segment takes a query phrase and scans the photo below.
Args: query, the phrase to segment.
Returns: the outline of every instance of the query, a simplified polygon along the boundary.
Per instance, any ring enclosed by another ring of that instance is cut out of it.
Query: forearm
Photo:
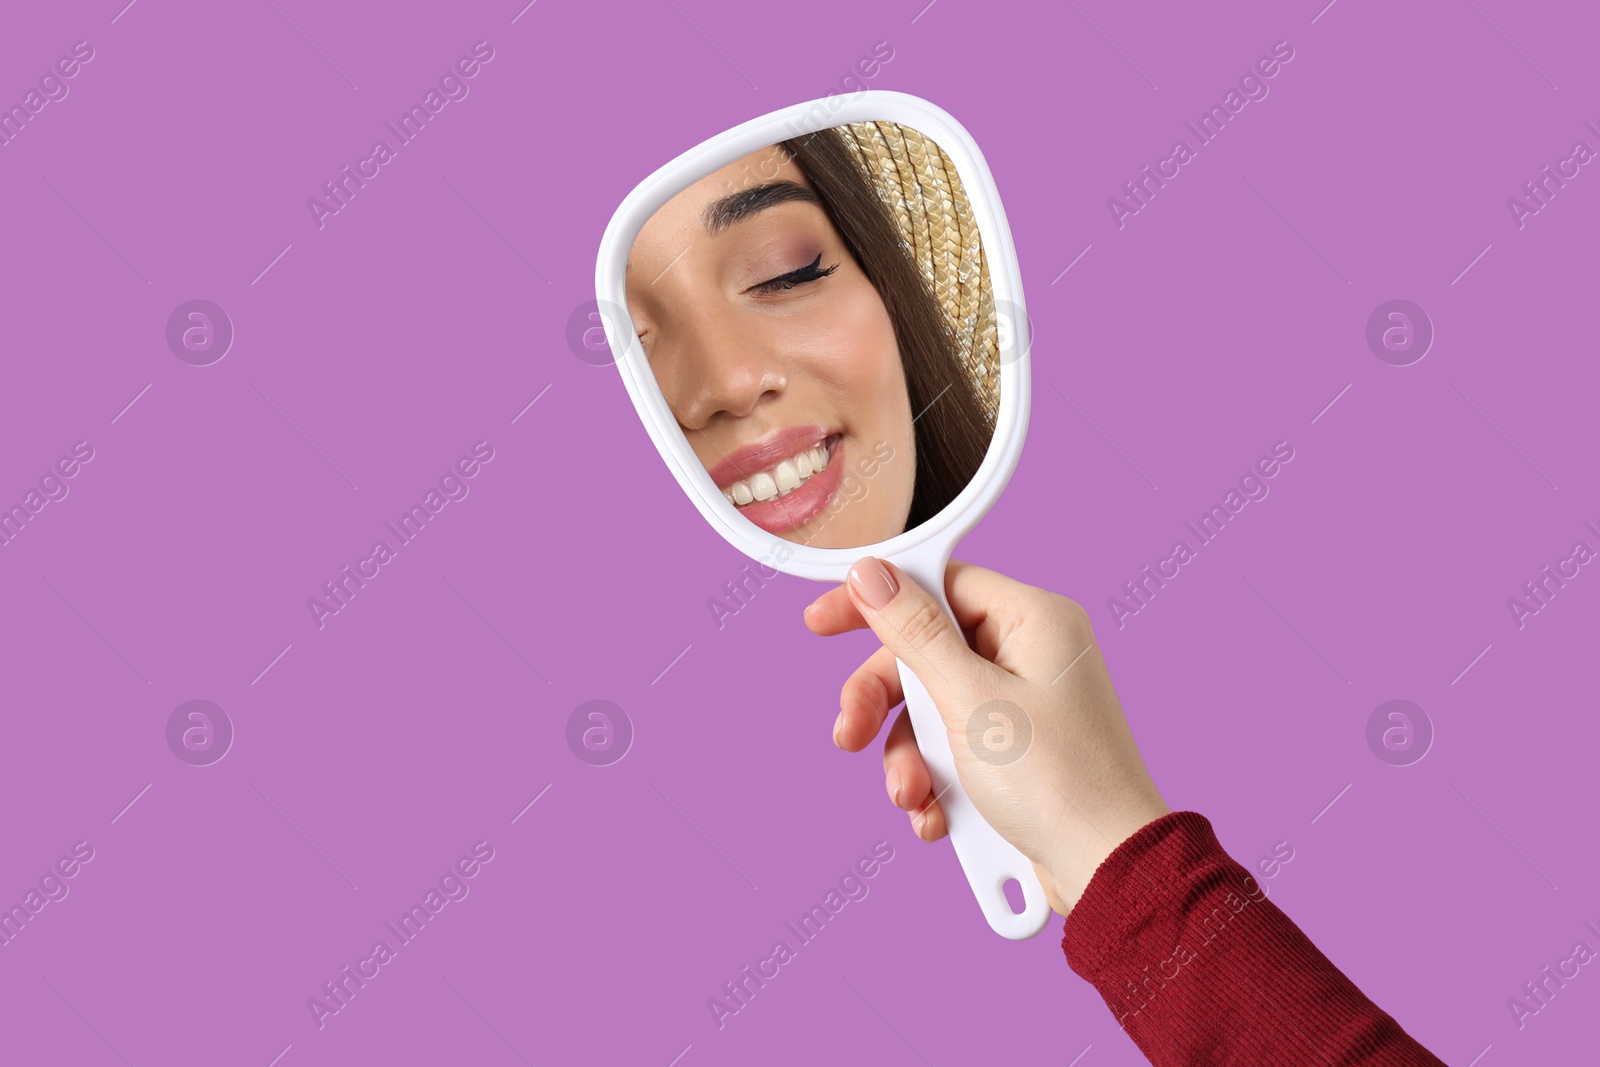
[[[1364,996],[1267,897],[1252,875],[1223,851],[1205,817],[1181,811],[1155,820],[1120,845],[1097,871],[1066,922],[1062,945],[1072,968],[1096,987],[1122,1026],[1155,1067],[1216,1063],[1322,1063],[1368,1067],[1443,1067],[1442,1062],[1407,1035],[1393,1019]]]

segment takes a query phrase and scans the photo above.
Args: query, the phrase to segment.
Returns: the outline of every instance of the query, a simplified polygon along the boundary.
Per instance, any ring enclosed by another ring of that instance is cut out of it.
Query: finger
[[[824,593],[804,609],[803,617],[806,625],[812,632],[821,636],[831,636],[850,631],[867,628],[867,624],[849,597],[845,587],[841,584]]]
[[[985,670],[994,668],[973,652],[955,623],[936,600],[893,565],[869,556],[860,560],[850,569],[846,584],[850,599],[881,641],[901,661],[910,666],[938,703],[941,696],[958,701],[973,689]]]
[[[946,590],[952,611],[963,630],[973,631],[992,619],[1020,622],[1025,612],[1023,602],[1035,589],[998,572],[952,558],[948,563],[946,575]],[[804,609],[804,619],[809,629],[823,637],[868,627],[868,623],[849,596],[845,586],[841,585],[825,592]]]
[[[908,713],[903,709],[886,736],[883,761],[886,774],[886,786],[893,804],[909,812],[925,806],[930,796],[931,780],[924,761],[916,743]]]
[[[948,831],[946,819],[941,804],[930,795],[926,799],[926,804],[910,814],[913,832],[921,839],[928,842],[936,841],[945,836]]]
[[[847,751],[859,751],[867,746],[879,732],[890,710],[902,703],[904,699],[897,664],[892,654],[882,647],[861,665],[846,681],[841,691],[841,709],[834,728],[834,743]]]

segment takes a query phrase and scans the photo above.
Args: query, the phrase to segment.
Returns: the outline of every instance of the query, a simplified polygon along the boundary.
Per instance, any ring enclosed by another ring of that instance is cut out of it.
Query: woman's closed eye
[[[822,256],[820,251],[811,263],[746,289],[744,293],[770,293],[792,289],[797,285],[817,281],[832,274],[837,270],[838,264],[819,270]]]

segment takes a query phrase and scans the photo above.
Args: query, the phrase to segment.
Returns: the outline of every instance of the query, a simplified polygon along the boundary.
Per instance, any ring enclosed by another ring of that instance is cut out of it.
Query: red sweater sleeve
[[[1331,1067],[1445,1067],[1441,1061],[1405,1033],[1395,1020],[1365,997],[1266,896],[1260,883],[1222,849],[1208,820],[1195,812],[1178,812],[1161,817],[1135,833],[1104,861],[1064,924],[1063,948],[1072,969],[1096,987],[1119,1022],[1154,1067],[1188,1067],[1200,1064],[1325,1064]]]

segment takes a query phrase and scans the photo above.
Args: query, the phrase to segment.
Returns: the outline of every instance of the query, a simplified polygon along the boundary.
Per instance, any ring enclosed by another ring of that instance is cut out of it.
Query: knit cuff
[[[1108,955],[1124,943],[1134,927],[1140,925],[1152,904],[1169,902],[1173,891],[1198,864],[1233,862],[1223,850],[1208,819],[1194,811],[1169,812],[1144,826],[1123,842],[1102,862],[1064,923],[1062,946],[1072,970],[1091,982],[1098,977]]]

